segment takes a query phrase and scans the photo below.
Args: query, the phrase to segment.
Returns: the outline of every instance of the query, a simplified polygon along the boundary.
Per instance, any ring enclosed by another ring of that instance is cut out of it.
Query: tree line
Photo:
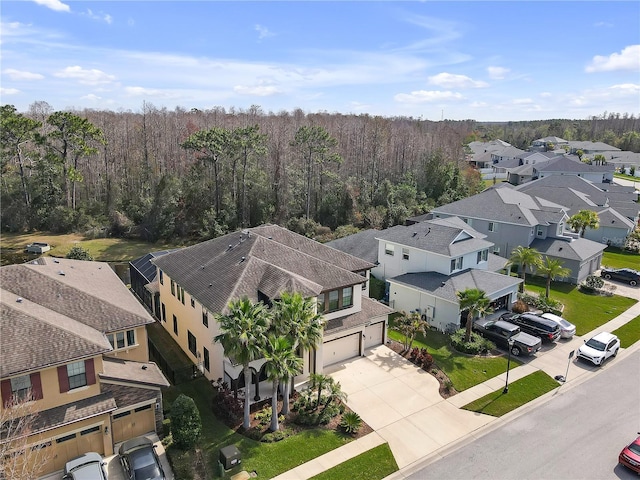
[[[237,229],[272,222],[307,235],[348,226],[359,228],[383,228],[404,222],[407,217],[429,211],[433,207],[477,193],[484,187],[477,172],[466,166],[464,145],[470,139],[489,140],[498,130],[471,120],[435,122],[403,117],[293,112],[264,113],[258,105],[245,110],[216,108],[205,110],[177,108],[172,111],[145,103],[140,111],[55,111],[45,102],[34,102],[27,112],[18,112],[12,104],[0,107],[0,144],[2,179],[0,222],[3,231],[45,230],[62,233],[73,231],[94,235],[131,236],[153,241],[161,239],[196,241],[215,237]]]

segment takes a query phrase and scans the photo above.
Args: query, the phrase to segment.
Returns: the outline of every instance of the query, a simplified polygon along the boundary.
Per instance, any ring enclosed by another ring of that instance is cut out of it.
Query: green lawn
[[[612,333],[618,336],[621,342],[621,348],[627,348],[639,340],[640,340],[640,316],[637,316],[627,323],[619,328],[613,331]]]
[[[552,282],[551,298],[560,302],[565,306],[563,317],[576,325],[576,335],[584,335],[619,315],[635,304],[638,300],[616,295],[608,296],[591,295],[581,292],[577,286],[562,282]],[[544,295],[545,289],[545,279],[533,276],[527,276],[526,290],[538,294]]]
[[[508,393],[504,394],[502,388],[476,400],[462,407],[467,410],[499,417],[533,400],[558,387],[559,383],[542,371],[537,371],[519,380],[510,383]]]
[[[627,251],[614,247],[608,247],[603,253],[602,266],[606,266],[612,268],[631,268],[636,270],[640,270],[640,254]]]
[[[420,334],[414,342],[414,347],[426,348],[433,357],[435,362],[449,377],[455,389],[459,392],[481,383],[506,371],[508,359],[503,356],[497,357],[481,357],[471,356],[457,352],[450,347],[448,335],[435,331],[428,331],[426,337]],[[400,333],[389,329],[388,334],[390,338],[401,342],[403,337]],[[512,364],[518,365],[519,361],[512,359]]]
[[[355,480],[380,480],[399,469],[387,442],[342,463],[311,478],[313,480],[342,480],[346,479]]]
[[[237,433],[218,420],[211,410],[211,401],[213,394],[213,388],[205,378],[200,378],[193,381],[168,388],[163,395],[165,413],[169,411],[171,402],[181,393],[193,398],[197,405],[202,419],[203,433],[198,446],[204,452],[204,457],[208,462],[209,479],[215,475],[220,448],[233,444],[239,448],[242,456],[242,464],[229,471],[225,476],[226,479],[242,470],[258,472],[259,478],[269,479],[276,476],[299,465],[352,441],[351,437],[323,429],[309,430],[275,443],[263,443],[255,441]],[[193,452],[183,452],[170,445],[167,450],[176,478],[188,480],[194,463]]]

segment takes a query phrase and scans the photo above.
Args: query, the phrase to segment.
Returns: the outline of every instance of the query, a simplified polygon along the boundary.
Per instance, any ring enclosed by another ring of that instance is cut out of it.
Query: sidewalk
[[[276,480],[304,480],[388,441],[400,470],[386,478],[390,480],[402,479],[421,468],[497,427],[578,384],[607,369],[608,363],[601,367],[592,366],[584,362],[569,361],[569,354],[583,344],[584,340],[601,331],[613,331],[640,314],[640,301],[620,315],[588,334],[555,344],[553,348],[509,372],[509,383],[522,378],[538,370],[542,370],[553,378],[559,375],[566,376],[567,381],[558,388],[500,418],[459,410],[464,405],[505,386],[506,372],[446,399],[442,399],[420,410],[396,419],[397,411],[388,412],[391,420],[381,419],[380,424],[376,426],[367,421],[376,431],[370,434],[275,477]],[[386,363],[387,373],[401,379],[412,364],[386,347],[378,347],[388,350],[386,357],[395,356],[391,369]],[[640,342],[637,342],[628,349],[619,351],[618,359],[640,348]],[[357,405],[352,406],[351,394],[347,403],[358,413]],[[356,393],[354,403],[362,403]],[[369,403],[376,403],[373,397]],[[398,388],[399,383],[395,383],[394,388]],[[396,369],[401,371],[394,375]]]

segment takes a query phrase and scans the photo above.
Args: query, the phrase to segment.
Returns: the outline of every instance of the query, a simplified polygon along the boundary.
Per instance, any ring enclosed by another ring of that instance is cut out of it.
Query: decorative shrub
[[[238,423],[243,417],[243,401],[235,397],[234,392],[230,390],[227,383],[218,381],[219,382],[212,384],[217,391],[212,402],[212,409],[216,416],[230,424]]]
[[[466,333],[466,329],[459,329],[450,336],[452,347],[456,350],[465,353],[475,355],[487,353],[495,348],[494,344],[477,333],[472,331],[469,343],[465,341]]]
[[[272,443],[277,442],[286,438],[291,435],[291,430],[287,429],[282,429],[277,431],[267,433],[261,437],[260,441],[266,443]]]
[[[528,311],[529,309],[528,305],[523,300],[519,299],[513,304],[512,311],[515,313],[524,313]],[[522,296],[526,296],[523,293]]]
[[[340,424],[341,429],[347,433],[352,434],[356,434],[362,425],[362,420],[358,414],[354,412],[348,412],[343,415]]]
[[[93,259],[92,255],[85,249],[79,245],[75,245],[70,249],[65,258],[70,259],[89,261],[92,261]]]
[[[590,275],[585,279],[584,283],[585,285],[594,289],[599,289],[603,288],[604,284],[604,280],[598,276]]]
[[[517,303],[521,301],[527,304],[527,305],[546,312],[552,312],[558,314],[562,313],[562,304],[559,302],[551,298],[547,298],[543,295],[538,295],[522,294],[518,294],[519,299]],[[522,313],[514,308],[511,310],[517,313]]]
[[[194,446],[201,434],[202,426],[200,415],[196,405],[192,398],[181,393],[171,406],[171,426],[173,441],[176,446],[184,450],[187,450]]]

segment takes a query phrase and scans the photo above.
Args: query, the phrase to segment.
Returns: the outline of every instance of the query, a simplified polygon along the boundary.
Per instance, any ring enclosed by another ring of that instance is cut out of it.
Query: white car
[[[616,356],[620,347],[620,341],[617,336],[607,332],[601,332],[585,342],[585,344],[578,348],[577,357],[587,360],[597,366],[602,365],[607,358]]]
[[[541,315],[541,316],[552,321],[557,324],[560,328],[561,332],[561,338],[571,339],[575,335],[576,331],[576,327],[565,319],[557,315],[550,313],[545,313]]]

